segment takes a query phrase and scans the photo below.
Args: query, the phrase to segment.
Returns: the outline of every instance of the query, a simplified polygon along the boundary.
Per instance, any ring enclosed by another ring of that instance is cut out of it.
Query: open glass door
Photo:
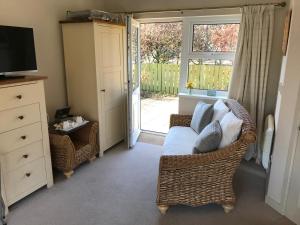
[[[134,146],[139,136],[141,131],[140,112],[140,26],[138,22],[133,19],[129,15],[127,18],[127,30],[128,62],[128,120],[128,144],[130,148]]]

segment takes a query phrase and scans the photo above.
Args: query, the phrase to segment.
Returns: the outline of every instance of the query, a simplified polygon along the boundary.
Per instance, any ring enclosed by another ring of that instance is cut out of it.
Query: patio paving
[[[169,129],[169,119],[171,114],[175,114],[178,113],[178,97],[163,97],[159,98],[142,98],[141,101],[141,126],[142,130],[157,132],[163,133],[167,133]]]

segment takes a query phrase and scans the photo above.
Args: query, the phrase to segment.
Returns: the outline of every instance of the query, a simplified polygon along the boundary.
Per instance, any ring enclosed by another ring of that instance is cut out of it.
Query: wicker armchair
[[[74,173],[74,169],[79,165],[87,160],[92,161],[96,158],[96,156],[99,152],[99,148],[97,144],[98,122],[91,122],[84,127],[77,130],[69,135],[65,135],[50,133],[50,142],[52,162],[53,167],[63,172],[66,177],[68,178]]]
[[[157,205],[162,214],[166,212],[169,206],[178,204],[192,206],[196,206],[205,205],[211,203],[216,203],[222,205],[226,213],[230,212],[234,207],[235,199],[232,182],[235,172],[249,144],[255,142],[256,138],[255,129],[255,125],[252,121],[248,113],[237,101],[231,100],[226,100],[227,105],[237,117],[243,120],[242,130],[238,140],[229,146],[209,153],[200,154],[178,155],[162,155],[160,159],[157,193]],[[170,127],[175,126],[190,126],[192,116],[188,115],[171,115],[170,122]]]

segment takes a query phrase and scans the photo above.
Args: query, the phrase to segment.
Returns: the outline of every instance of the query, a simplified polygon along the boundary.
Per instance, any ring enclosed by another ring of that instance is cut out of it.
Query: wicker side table
[[[77,129],[73,132],[64,133],[51,130],[49,130],[50,143],[52,163],[53,167],[63,172],[67,178],[71,177],[74,172],[74,170],[77,166],[86,161],[93,161],[99,153],[99,148],[97,142],[98,122],[90,122],[84,126]]]

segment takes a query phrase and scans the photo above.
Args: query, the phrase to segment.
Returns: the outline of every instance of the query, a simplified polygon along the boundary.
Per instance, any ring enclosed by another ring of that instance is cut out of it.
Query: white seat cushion
[[[165,141],[163,147],[163,155],[180,155],[193,154],[194,145],[198,135],[191,127],[187,127],[175,126],[171,128],[170,129],[165,139]]]

